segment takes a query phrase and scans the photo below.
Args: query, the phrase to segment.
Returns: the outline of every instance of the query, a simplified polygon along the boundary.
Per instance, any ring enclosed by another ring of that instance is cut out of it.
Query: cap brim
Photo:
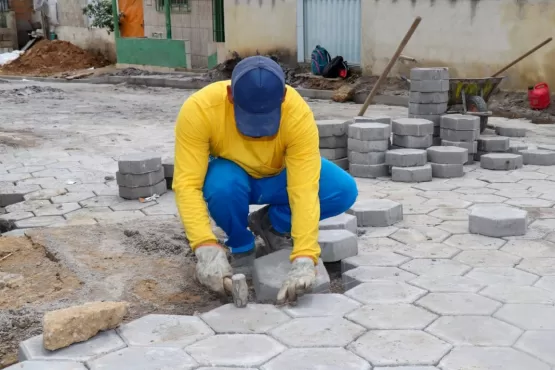
[[[234,106],[234,112],[236,124],[239,131],[242,134],[249,137],[267,137],[276,135],[279,129],[281,117],[281,105],[271,112],[253,114],[242,109],[236,103]]]

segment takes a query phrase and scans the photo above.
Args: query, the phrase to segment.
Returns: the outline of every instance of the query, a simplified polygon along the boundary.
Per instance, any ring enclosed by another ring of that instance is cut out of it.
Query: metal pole
[[[172,0],[164,0],[165,19],[166,21],[166,31],[167,39],[172,39],[171,20],[171,10],[170,1]]]
[[[119,20],[118,9],[117,0],[112,0],[112,8],[113,16],[114,30],[115,38],[119,38],[120,36],[119,24]]]

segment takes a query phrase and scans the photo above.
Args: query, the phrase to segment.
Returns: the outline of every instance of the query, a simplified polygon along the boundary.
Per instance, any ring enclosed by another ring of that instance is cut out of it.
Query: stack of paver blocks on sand
[[[399,118],[392,121],[392,149],[399,149],[407,148],[411,149],[425,149],[433,145],[434,123],[428,119],[418,118]]]
[[[442,67],[436,68],[412,68],[410,75],[409,118],[422,118],[433,122],[434,126],[433,137],[433,143],[427,146],[440,145],[440,118],[447,110],[448,105],[449,77],[449,73],[448,68]]]
[[[458,147],[466,149],[468,154],[466,164],[470,164],[474,163],[474,156],[478,149],[478,143],[477,141],[480,135],[480,118],[472,115],[454,114],[450,114],[442,116],[440,124],[441,129],[440,133],[441,137],[441,145],[453,147]]]
[[[349,162],[347,156],[347,129],[349,122],[341,120],[322,120],[317,121],[317,125],[319,133],[319,144],[321,156],[333,162],[343,169],[348,170]]]
[[[354,177],[373,178],[388,176],[388,167],[385,163],[385,153],[389,148],[391,132],[391,118],[385,117],[355,117],[352,124],[348,126],[349,171]]]
[[[133,154],[125,155],[119,158],[118,165],[119,170],[116,174],[116,178],[119,189],[119,196],[125,199],[136,199],[149,197],[155,195],[162,195],[167,191],[167,187],[161,157],[155,154],[143,153],[135,153]]]

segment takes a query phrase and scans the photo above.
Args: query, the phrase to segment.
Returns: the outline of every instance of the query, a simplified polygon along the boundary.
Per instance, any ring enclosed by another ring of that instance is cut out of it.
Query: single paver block
[[[322,148],[343,148],[347,146],[347,137],[348,136],[344,135],[343,136],[339,136],[321,137],[319,140],[319,147]]]
[[[116,174],[117,185],[125,187],[130,188],[142,187],[154,185],[160,182],[165,178],[164,173],[164,169],[162,166],[159,170],[147,173],[141,174],[123,174],[118,171]]]
[[[477,152],[477,141],[456,141],[444,140],[442,139],[441,145],[444,146],[453,146],[462,148],[467,149],[469,155]]]
[[[499,285],[489,286],[479,293],[482,295],[497,300],[504,303],[525,304],[555,304],[555,293],[547,290],[536,287],[526,286]]]
[[[116,330],[129,346],[141,346],[182,348],[187,345],[215,334],[200,318],[192,316],[170,315],[150,314],[121,326]]]
[[[410,80],[413,81],[444,80],[449,80],[449,69],[446,67],[431,67],[429,68],[412,68],[410,72]]]
[[[419,330],[375,330],[367,333],[347,347],[356,354],[364,358],[376,366],[379,365],[389,366],[398,365],[433,365],[439,361],[453,346],[431,335]]]
[[[420,136],[402,136],[397,134],[393,134],[392,144],[401,148],[425,149],[433,145],[433,139],[432,135]]]
[[[301,317],[323,317],[328,316],[341,317],[350,312],[360,307],[360,303],[349,298],[342,294],[337,294],[331,293],[329,294],[307,294],[299,298],[296,305],[292,306],[285,306],[282,310],[290,316],[294,318]]]
[[[401,247],[395,248],[395,252],[414,258],[451,258],[455,255],[460,252],[460,250],[442,243],[430,242],[411,241],[409,240],[407,244]],[[430,228],[441,234],[443,231],[436,228]],[[395,236],[396,240],[402,241],[400,237],[404,234],[398,236]],[[426,234],[418,233],[419,237],[426,237]],[[407,230],[408,229],[402,229],[398,231]]]
[[[517,264],[522,259],[514,255],[496,250],[464,250],[453,259],[455,260],[473,267],[503,267],[507,266],[511,267]]]
[[[527,145],[523,143],[513,142],[511,141],[509,145],[508,153],[518,154],[522,154],[520,153],[524,150],[528,150],[528,145]]]
[[[523,157],[524,164],[529,165],[547,166],[551,166],[555,165],[555,152],[546,150],[536,149],[530,149],[526,150],[522,150],[520,153]]]
[[[496,311],[502,304],[501,303],[473,293],[430,293],[418,301],[417,304],[431,311],[441,315],[490,315]]]
[[[45,350],[43,343],[43,335],[33,337],[24,341],[19,344],[19,348],[18,357],[19,361],[34,360],[65,361],[76,361],[83,362],[95,357],[108,353],[114,352],[127,346],[120,337],[113,330],[102,332],[85,342],[77,343],[65,348],[54,351]]]
[[[349,151],[348,159],[351,164],[369,165],[384,164],[385,162],[386,152],[370,152],[362,153],[351,151]]]
[[[465,233],[461,233],[457,235],[454,235],[444,241],[445,244],[461,249],[466,250],[494,250],[498,249],[506,243],[506,241],[502,239],[494,238],[480,235],[472,234],[468,234],[468,225]]]
[[[519,339],[515,346],[515,348],[519,349],[524,352],[528,353],[552,365],[555,365],[555,331],[526,331]]]
[[[506,152],[509,148],[510,141],[508,137],[496,136],[484,136],[486,135],[478,137],[478,151],[487,152]]]
[[[347,230],[320,230],[318,238],[318,242],[321,248],[321,258],[323,262],[337,262],[349,257],[355,256],[358,254],[357,235]]]
[[[325,219],[319,222],[319,230],[346,230],[356,235],[357,233],[357,221],[356,216],[345,213],[340,214],[340,215]]]
[[[410,92],[444,92],[449,91],[449,79],[443,80],[417,80],[411,81],[410,86]]]
[[[211,327],[218,334],[228,333],[233,334],[262,334],[290,320],[290,317],[277,308],[272,305],[262,304],[249,304],[245,307],[241,308],[237,308],[234,304],[226,304],[201,315],[201,319]]]
[[[478,281],[485,285],[491,285],[502,284],[518,286],[525,285],[531,285],[538,280],[538,276],[532,274],[512,267],[487,267],[485,268],[475,268],[466,275],[468,277]]]
[[[423,182],[432,181],[432,168],[430,164],[424,164],[426,165],[411,167],[391,167],[391,177],[392,181],[397,182]]]
[[[261,367],[262,370],[305,370],[309,369],[328,370],[334,370],[338,369],[345,370],[370,370],[371,366],[369,363],[351,352],[341,348],[293,348],[287,350],[270,361]]]
[[[501,205],[480,205],[473,208],[469,216],[469,229],[471,233],[494,237],[517,236],[526,234],[528,221],[527,215],[527,211],[518,208]]]
[[[389,149],[389,140],[364,141],[359,140],[350,138],[348,140],[348,150],[357,152],[361,153],[374,152],[384,152]],[[345,157],[348,155],[345,151]]]
[[[185,348],[185,351],[191,355],[199,364],[207,366],[219,366],[250,367],[259,366],[285,350],[286,348],[269,336],[261,334],[223,334],[210,337]]]
[[[33,211],[36,216],[55,216],[62,215],[79,209],[82,207],[77,203],[60,203],[58,204],[52,204],[44,206],[38,208]]]
[[[492,170],[505,170],[503,171],[514,170],[523,167],[523,159],[522,155],[507,153],[488,153],[490,154],[485,154],[480,157],[480,163],[482,168]]]
[[[381,304],[411,303],[428,293],[421,289],[409,285],[403,282],[398,281],[378,280],[373,280],[359,285],[354,288],[347,291],[345,295],[363,304]]]
[[[65,221],[64,217],[60,216],[40,216],[38,217],[26,218],[15,222],[17,228],[25,228],[46,227],[51,226],[51,225]]]
[[[320,152],[321,156],[329,160],[334,160],[343,158],[347,157],[347,150],[346,146],[341,148],[320,148]]]
[[[332,317],[313,317],[297,318],[270,331],[270,335],[286,345],[290,347],[343,347],[349,344],[366,331],[364,327],[341,318],[330,316]]]
[[[470,131],[454,130],[443,128],[440,129],[440,135],[441,139],[451,141],[459,142],[464,141],[471,142],[477,140],[479,137],[479,131]]]
[[[384,164],[371,165],[349,164],[349,170],[350,174],[355,177],[366,178],[371,178],[384,177],[389,174],[389,167]]]
[[[423,103],[417,103],[409,102],[408,110],[409,114],[426,115],[437,115],[444,114],[447,110],[448,106],[447,102],[437,103],[431,103],[427,104]]]
[[[555,308],[553,305],[533,304],[505,304],[500,310],[496,312],[494,316],[502,320],[525,330],[555,330]]]
[[[348,137],[351,138],[363,141],[372,141],[389,140],[391,133],[391,126],[388,124],[374,122],[370,123],[357,123],[351,124],[348,128]]]
[[[149,197],[155,195],[153,194],[161,195],[167,192],[167,185],[165,179],[156,184],[152,186],[140,187],[131,188],[120,186],[119,189],[119,197],[126,199],[133,199],[144,198]]]
[[[434,92],[430,93],[420,92],[410,92],[409,97],[409,103],[426,104],[431,104],[446,103],[449,97],[447,92]]]
[[[459,114],[450,114],[448,115],[442,115],[440,127],[444,129],[459,131],[480,131],[480,118],[476,116]]]
[[[477,280],[470,278],[467,276],[459,276],[455,275],[449,276],[431,276],[423,275],[410,281],[411,285],[413,285],[427,290],[431,292],[441,292],[445,293],[456,292],[460,292],[464,293],[469,292],[474,293],[482,289],[485,285]]]
[[[526,135],[527,130],[524,128],[515,127],[507,126],[498,126],[494,128],[497,135],[508,137],[525,137]]]
[[[403,211],[402,204],[386,199],[366,199],[368,200],[357,201],[347,213],[355,215],[357,218],[357,223],[359,227],[370,227],[368,226],[381,227],[390,226],[402,220],[403,218]]]
[[[162,159],[162,165],[164,173],[164,177],[167,178],[173,178],[174,172],[174,157],[166,157]]]
[[[438,316],[411,304],[398,304],[394,305],[386,304],[370,304],[361,307],[345,316],[348,319],[363,326],[368,329],[375,330],[423,329],[436,319]]]
[[[160,156],[156,154],[152,153],[132,153],[134,154],[122,155],[118,160],[118,169],[121,174],[141,174],[150,172],[157,171],[162,167],[162,161]]]
[[[370,116],[356,116],[351,120],[353,121],[347,121],[351,124],[356,123],[381,123],[389,125],[391,125],[391,117],[386,115],[372,114],[368,115]]]
[[[414,259],[401,266],[404,270],[420,275],[433,276],[439,277],[440,276],[461,275],[469,271],[471,267],[456,261],[445,259],[420,258],[418,259]]]
[[[87,370],[84,364],[78,362],[68,361],[25,361],[12,365],[4,370]]]
[[[432,170],[432,176],[438,178],[456,178],[464,176],[464,168],[463,164],[446,164],[430,163]]]
[[[398,149],[394,150],[388,150],[385,154],[385,164],[396,167],[406,167],[423,166],[427,161],[426,151],[419,149]]]
[[[130,347],[109,354],[94,360],[87,362],[88,368],[92,370],[101,370],[138,369],[145,368],[158,369],[192,370],[199,364],[190,356],[180,349],[174,348],[138,347]]]
[[[350,121],[338,120],[317,120],[316,123],[319,133],[319,137],[343,136],[347,134],[347,129]]]
[[[339,167],[347,171],[349,168],[349,160],[346,156],[345,158],[336,159],[330,161],[335,164]]]
[[[482,346],[512,346],[522,333],[522,331],[516,327],[491,317],[485,316],[443,316],[431,324],[426,331],[454,345],[461,346],[467,345]]]
[[[345,291],[353,288],[363,283],[369,282],[373,280],[408,281],[415,278],[416,275],[399,269],[395,267],[366,266],[350,269],[342,274],[343,286]]]
[[[254,263],[253,274],[253,283],[257,300],[262,301],[275,301],[278,293],[289,272],[291,264],[289,258],[291,250],[284,249],[256,259]],[[324,293],[329,291],[330,287],[330,278],[321,260],[319,260],[317,267],[317,274],[316,281],[312,289],[312,293]]]
[[[439,365],[442,370],[471,370],[469,369],[484,370],[522,370],[526,369],[543,370],[550,370],[550,366],[524,353],[511,348],[495,347],[479,347],[461,346],[454,349],[446,356],[442,359]]]
[[[431,121],[423,119],[417,118],[399,118],[392,121],[392,132],[397,135],[406,136],[427,136],[433,134],[433,129],[434,125]]]
[[[466,163],[468,158],[468,151],[467,149],[455,146],[433,146],[427,149],[427,157],[428,161],[438,164],[453,164],[462,165]]]
[[[408,257],[386,250],[376,250],[372,252],[365,252],[356,256],[350,257],[342,261],[342,266],[341,271],[344,273],[349,270],[354,269],[358,267],[365,266],[394,267],[396,267],[410,260]],[[376,243],[379,246],[377,239],[371,239],[371,241],[376,241]],[[384,240],[393,242],[390,238]]]

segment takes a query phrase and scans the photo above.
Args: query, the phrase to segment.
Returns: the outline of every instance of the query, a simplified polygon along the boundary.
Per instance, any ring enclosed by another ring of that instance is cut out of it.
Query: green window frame
[[[159,12],[164,12],[165,2],[166,1],[170,1],[170,11],[173,13],[187,13],[191,12],[191,7],[190,0],[155,0],[156,2],[156,10]]]
[[[212,0],[213,10],[213,42],[225,42],[224,14],[224,0]]]

